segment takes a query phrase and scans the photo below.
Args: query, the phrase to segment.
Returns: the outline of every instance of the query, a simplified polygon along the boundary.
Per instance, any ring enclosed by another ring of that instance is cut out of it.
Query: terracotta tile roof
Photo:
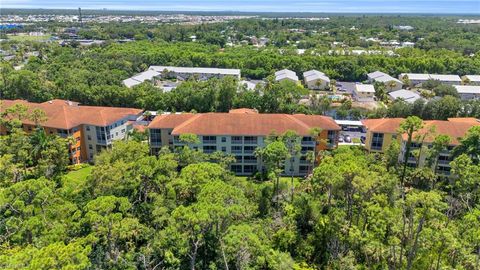
[[[189,113],[185,113],[181,114],[174,114],[162,115],[155,117],[151,123],[149,124],[149,128],[162,129],[172,129],[176,127],[194,116],[195,116],[195,114]]]
[[[404,119],[402,118],[384,118],[380,119],[366,119],[361,121],[368,131],[380,133],[393,133],[391,134],[397,133],[397,131],[401,123]]]
[[[47,121],[41,124],[42,126],[61,129],[69,129],[84,124],[99,126],[107,126],[121,119],[131,115],[139,115],[143,110],[139,109],[112,107],[88,106],[81,106],[77,103],[63,100],[54,100],[42,103],[33,103],[21,100],[4,100],[0,101],[1,105],[0,111],[16,104],[25,104],[30,110],[37,109],[41,109],[46,113]],[[34,124],[29,120],[23,120],[24,124]]]
[[[476,125],[480,125],[480,121],[474,118],[449,118],[448,121],[438,120],[424,121],[424,127],[413,135],[414,140],[420,136],[424,135],[434,126],[436,131],[426,137],[425,138],[425,142],[432,142],[438,134],[443,134],[451,137],[451,144],[455,145],[459,143],[459,139],[465,135],[469,128]],[[401,118],[385,118],[383,119],[368,119],[362,120],[362,122],[368,131],[382,133],[398,133],[397,131],[401,123],[405,119]],[[405,141],[407,139],[407,135],[403,133],[402,137]]]
[[[255,109],[245,108],[239,108],[237,109],[233,109],[229,110],[229,113],[251,114],[256,114],[259,112]]]
[[[162,129],[163,128],[173,128],[172,134],[175,135],[190,133],[201,135],[241,135],[264,136],[268,135],[274,132],[279,134],[289,130],[294,130],[300,135],[310,135],[310,129],[317,127],[326,130],[341,130],[332,118],[323,116],[309,115],[268,114],[230,113],[203,113],[205,114],[163,115],[154,119],[148,128]]]
[[[434,141],[436,136],[440,134],[446,135],[450,136],[451,140],[451,145],[455,145],[459,144],[459,139],[465,136],[468,130],[473,126],[479,125],[480,127],[480,122],[472,122],[471,119],[466,119],[462,120],[457,118],[452,121],[451,120],[447,121],[437,120],[428,121],[424,121],[424,127],[419,131],[413,134],[414,140],[420,136],[427,135],[423,141],[429,143]],[[407,139],[407,135],[403,133],[402,137],[405,141]],[[432,128],[434,126],[434,132],[427,134]]]

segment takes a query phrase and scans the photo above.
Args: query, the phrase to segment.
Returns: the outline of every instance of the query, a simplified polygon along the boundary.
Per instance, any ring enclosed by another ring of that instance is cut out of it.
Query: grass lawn
[[[50,35],[38,36],[20,35],[7,35],[10,40],[22,42],[27,41],[42,41],[47,40],[52,36]]]
[[[90,175],[93,168],[93,166],[87,166],[83,168],[78,170],[72,171],[68,173],[64,176],[66,181],[82,182],[86,180],[86,178]]]

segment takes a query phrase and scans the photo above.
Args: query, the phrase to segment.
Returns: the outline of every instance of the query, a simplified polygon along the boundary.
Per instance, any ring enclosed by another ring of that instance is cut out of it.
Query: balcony
[[[302,141],[301,144],[304,145],[309,146],[313,146],[317,143],[314,141]]]
[[[247,164],[256,164],[257,162],[257,158],[255,157],[249,156],[245,156],[244,159],[244,163]]]

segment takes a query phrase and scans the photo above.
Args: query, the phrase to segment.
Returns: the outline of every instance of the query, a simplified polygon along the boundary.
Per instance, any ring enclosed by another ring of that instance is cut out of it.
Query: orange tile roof
[[[44,111],[47,117],[47,121],[41,124],[45,127],[64,129],[69,129],[84,124],[99,126],[106,126],[130,115],[139,115],[144,110],[131,108],[108,107],[92,106],[82,106],[75,102],[56,99],[54,100],[42,103],[33,103],[22,100],[4,100],[0,101],[0,111],[16,104],[22,104],[27,106],[31,110],[36,109],[40,109]],[[24,124],[35,124],[29,120],[23,120]]]
[[[252,114],[256,114],[259,112],[255,109],[245,108],[240,108],[236,109],[233,109],[229,110],[229,113],[237,113]]]
[[[401,118],[383,118],[381,119],[366,119],[361,121],[368,131],[380,133],[393,133],[391,134],[397,133],[398,127],[399,129],[401,122],[405,119]]]
[[[457,118],[452,120],[444,121],[440,120],[424,121],[424,127],[417,132],[413,134],[413,138],[418,140],[422,136],[427,135],[423,141],[429,143],[434,141],[436,136],[440,134],[444,135],[448,135],[451,139],[450,145],[456,145],[460,144],[459,139],[464,137],[468,130],[473,126],[480,126],[480,122],[467,119],[462,120]],[[405,141],[407,139],[407,135],[403,133],[402,137]],[[434,131],[429,134],[428,133],[434,126]]]
[[[451,136],[451,144],[455,145],[459,143],[459,139],[465,135],[469,128],[476,125],[480,125],[480,121],[474,118],[449,118],[448,121],[440,120],[423,121],[425,126],[419,131],[413,134],[414,140],[427,133],[431,130],[434,125],[436,131],[425,137],[424,142],[433,142],[436,136],[440,134]],[[362,122],[368,131],[382,133],[398,133],[398,129],[401,123],[405,119],[401,118],[384,118],[382,119],[368,119],[362,120]],[[403,133],[402,137],[405,141],[407,139],[407,135]]]
[[[266,114],[224,113],[205,113],[203,114],[181,114],[163,115],[154,119],[148,128],[160,129],[165,128],[173,128],[172,134],[176,135],[190,133],[200,135],[241,135],[266,136],[274,132],[280,134],[290,130],[294,130],[300,135],[310,135],[310,129],[317,127],[326,130],[341,130],[332,118],[323,116],[311,115]]]

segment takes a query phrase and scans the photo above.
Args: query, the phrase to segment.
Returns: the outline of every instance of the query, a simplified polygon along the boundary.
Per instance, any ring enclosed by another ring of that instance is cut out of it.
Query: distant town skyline
[[[480,14],[480,0],[459,0],[457,1],[447,0],[337,0],[318,1],[312,0],[233,0],[229,1],[211,0],[180,0],[170,1],[148,0],[139,1],[127,0],[84,0],[76,1],[54,0],[1,0],[0,8],[16,8],[71,9],[80,7],[86,9],[136,10],[165,11],[233,11],[256,12],[309,12],[354,13],[417,13],[440,14]]]

